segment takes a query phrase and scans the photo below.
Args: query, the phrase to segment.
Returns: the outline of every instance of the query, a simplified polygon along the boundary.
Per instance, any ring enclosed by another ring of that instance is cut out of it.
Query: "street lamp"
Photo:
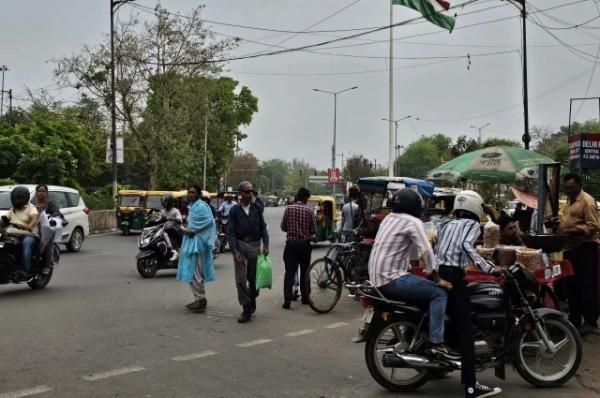
[[[470,128],[478,129],[478,144],[481,144],[482,136],[482,132],[481,134],[482,129],[490,125],[490,123],[487,123],[480,127],[472,125],[471,124]]]
[[[117,9],[123,4],[134,1],[135,0],[110,0],[110,32],[111,54],[111,148],[112,158],[113,180],[113,187],[112,192],[113,200],[116,204],[117,190],[117,148],[116,125],[116,104],[115,81],[115,64],[114,41],[114,15]]]
[[[398,132],[398,123],[403,120],[408,119],[412,117],[412,115],[408,115],[404,117],[397,120],[392,120],[385,118],[381,118],[381,120],[394,123],[395,130],[394,149],[396,150],[395,155],[396,153],[396,158],[398,157],[397,153],[398,147],[398,136],[397,138]],[[396,174],[396,172],[393,173]]]
[[[399,165],[397,162],[398,157],[399,159],[401,149],[402,149],[406,148],[402,145],[395,145],[395,166],[394,168],[395,174],[400,175],[400,170]]]
[[[1,93],[0,106],[0,118],[3,114],[3,107],[4,87],[4,73],[9,70],[7,66],[5,65],[1,65],[0,67],[0,71],[2,71]]]
[[[335,92],[328,91],[314,88],[313,91],[320,92],[333,95],[334,97],[334,106],[333,129],[333,142],[331,155],[332,167],[332,173],[335,173],[336,165],[336,143],[337,109],[337,95],[358,88],[358,86],[354,86],[349,88]],[[335,194],[335,184],[332,184],[332,193]]]

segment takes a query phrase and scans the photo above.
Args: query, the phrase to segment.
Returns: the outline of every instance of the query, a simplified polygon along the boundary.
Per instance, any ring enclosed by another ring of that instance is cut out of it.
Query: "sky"
[[[259,101],[259,110],[250,125],[242,129],[249,137],[239,145],[259,159],[303,159],[321,170],[330,166],[333,135],[333,96],[312,90],[340,91],[355,86],[359,88],[337,95],[337,165],[355,153],[387,165],[389,124],[381,119],[389,117],[389,34],[386,30],[297,52],[229,62],[223,72],[251,89]],[[466,134],[477,139],[478,126],[490,125],[482,129],[483,139],[493,137],[520,140],[523,132],[521,26],[518,9],[506,0],[451,0],[451,5],[468,4],[451,11],[457,15],[455,29],[451,34],[423,20],[394,27],[394,119],[412,116],[398,123],[398,144],[406,146],[423,135],[443,133],[454,138]],[[554,129],[569,123],[569,98],[599,96],[596,65],[600,51],[600,0],[527,0],[530,13],[527,26],[530,127],[540,126]],[[169,11],[186,14],[197,5],[205,5],[202,15],[216,38],[237,37],[243,39],[230,56],[237,56],[320,43],[389,24],[389,0],[164,0],[159,3]],[[109,0],[0,0],[0,64],[9,68],[4,77],[4,90],[12,89],[15,97],[14,105],[27,106],[27,90],[47,89],[49,93],[66,102],[77,100],[77,92],[67,89],[58,90],[53,74],[57,58],[77,53],[83,45],[97,46],[109,32]],[[574,120],[581,121],[598,117],[598,102],[574,103]],[[118,10],[119,18],[126,19],[133,14],[145,19],[153,16],[127,3]],[[420,16],[416,11],[394,5],[394,24]],[[136,4],[153,7],[158,3],[154,0],[135,0]],[[270,29],[307,33],[274,33]],[[242,25],[261,29],[235,27],[230,25]]]

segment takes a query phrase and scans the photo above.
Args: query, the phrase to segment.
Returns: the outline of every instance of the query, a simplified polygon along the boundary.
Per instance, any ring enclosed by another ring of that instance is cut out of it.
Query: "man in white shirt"
[[[179,248],[180,242],[180,230],[179,228],[183,221],[180,211],[175,206],[175,201],[172,195],[166,195],[163,200],[164,209],[161,211],[161,215],[166,219],[165,229],[164,230],[166,243],[171,252],[171,256],[168,261],[173,261],[177,260],[178,256],[177,248]]]

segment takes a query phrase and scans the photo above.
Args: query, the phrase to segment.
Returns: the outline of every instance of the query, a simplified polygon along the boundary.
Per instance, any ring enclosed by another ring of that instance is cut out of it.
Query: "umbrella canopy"
[[[443,180],[455,183],[460,180],[467,180],[475,182],[506,183],[528,179],[534,179],[538,177],[538,164],[555,163],[552,159],[532,151],[518,147],[504,146],[494,146],[467,153],[447,162],[435,169],[430,171],[427,176],[427,180]]]

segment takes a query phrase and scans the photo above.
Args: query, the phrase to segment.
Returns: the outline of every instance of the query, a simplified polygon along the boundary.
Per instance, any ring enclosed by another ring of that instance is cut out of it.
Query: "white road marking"
[[[259,339],[257,340],[250,341],[248,342],[240,343],[236,344],[236,346],[244,348],[250,347],[263,344],[269,343],[273,341],[274,340],[268,339]]]
[[[4,393],[0,394],[0,398],[18,398],[31,396],[48,392],[53,391],[53,388],[45,385],[41,385],[35,387],[16,391]]]
[[[126,367],[99,373],[82,376],[81,379],[88,381],[94,381],[108,378],[145,370],[145,368],[136,366]]]
[[[294,332],[286,333],[285,335],[289,337],[295,337],[304,335],[316,332],[314,330],[306,329],[305,330],[301,330]]]
[[[340,327],[349,325],[346,323],[340,322],[338,323],[334,323],[329,325],[323,326],[326,328],[331,329]]]
[[[217,354],[217,352],[211,351],[206,351],[202,352],[185,355],[179,356],[171,358],[172,360],[177,361],[186,361],[198,359],[207,357],[212,356]]]
[[[102,252],[94,254],[87,255],[86,257],[99,256],[105,255],[112,254],[122,253],[124,251],[105,251],[107,252]]]

